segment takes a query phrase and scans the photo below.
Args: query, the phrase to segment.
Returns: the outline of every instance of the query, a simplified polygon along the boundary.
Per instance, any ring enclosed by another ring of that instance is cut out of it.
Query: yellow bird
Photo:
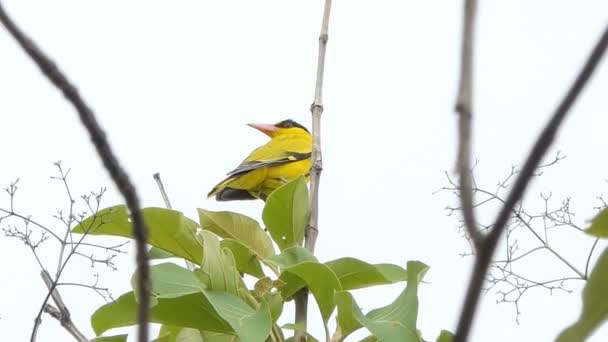
[[[302,175],[308,175],[310,167],[310,161],[312,149],[312,137],[306,128],[292,120],[288,119],[275,124],[247,124],[272,138],[268,143],[256,149],[235,169],[228,173],[228,177],[218,184],[209,192],[208,197],[216,196],[216,200],[221,201],[259,199],[259,198],[265,201],[272,191],[284,184]]]

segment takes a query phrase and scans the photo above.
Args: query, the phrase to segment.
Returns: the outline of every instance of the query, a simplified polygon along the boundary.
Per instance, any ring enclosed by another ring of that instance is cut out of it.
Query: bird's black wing
[[[297,161],[306,159],[311,157],[311,153],[285,152],[284,156],[276,159],[270,160],[257,160],[247,161],[247,160],[242,163],[235,169],[227,173],[228,176],[234,176],[264,167],[279,165]]]

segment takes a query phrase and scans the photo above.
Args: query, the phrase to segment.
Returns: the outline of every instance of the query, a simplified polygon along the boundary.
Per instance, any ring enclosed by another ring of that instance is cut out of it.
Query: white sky
[[[322,1],[42,1],[2,1],[8,11],[72,78],[94,109],[146,206],[163,206],[151,174],[161,172],[175,208],[196,219],[196,207],[240,211],[259,219],[261,203],[219,203],[204,198],[208,190],[251,149],[267,138],[243,124],[250,122],[274,122],[290,117],[309,126],[309,106],[312,101]],[[433,341],[439,330],[455,327],[472,259],[458,256],[467,248],[456,229],[455,218],[446,217],[443,208],[454,200],[446,194],[432,195],[433,191],[445,184],[443,170],[452,170],[455,151],[455,117],[452,112],[457,76],[462,1],[334,1],[327,58],[323,123],[324,172],[322,176],[320,234],[316,251],[322,261],[349,255],[370,262],[404,263],[418,258],[431,266],[420,295],[419,327],[426,338]],[[490,187],[521,159],[608,20],[608,1],[518,1],[480,1],[475,106],[475,154],[480,160],[478,180]],[[53,213],[67,205],[61,185],[49,179],[55,159],[72,168],[71,189],[78,194],[107,185],[106,206],[121,202],[73,110],[37,70],[4,31],[0,30],[0,109],[2,114],[0,183],[4,186],[20,176],[21,180],[16,209],[54,226]],[[571,195],[580,223],[592,216],[595,196],[607,191],[608,161],[601,153],[606,147],[608,64],[604,61],[575,108],[556,146],[569,157],[537,182],[527,203],[538,206],[537,192],[552,190],[557,199]],[[516,324],[513,305],[496,305],[493,293],[483,299],[472,341],[549,341],[578,315],[581,283],[570,283],[573,294],[533,291],[521,301],[520,325]],[[33,258],[21,243],[0,237],[0,331],[7,342],[28,340],[33,319],[46,291]],[[88,316],[103,302],[90,291],[72,288],[60,289],[77,325],[92,337]],[[119,258],[119,272],[100,270],[102,281],[117,296],[129,290],[133,253]],[[364,311],[388,304],[402,289],[404,284],[354,293]],[[578,236],[553,242],[582,267],[589,240]],[[69,335],[52,319],[45,315],[38,341],[69,340]],[[93,271],[84,260],[69,267],[66,280],[90,282]],[[530,260],[532,274],[542,278],[548,270],[564,270],[550,257]],[[56,250],[49,242],[40,253],[52,268],[56,262]],[[311,321],[312,333],[322,337],[318,317]],[[606,326],[591,341],[608,340]],[[1,197],[0,206],[8,206],[7,197]]]

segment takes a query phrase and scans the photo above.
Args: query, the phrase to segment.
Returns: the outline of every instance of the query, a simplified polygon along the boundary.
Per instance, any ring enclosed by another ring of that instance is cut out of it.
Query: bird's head
[[[260,131],[268,136],[272,138],[281,135],[288,134],[292,134],[303,133],[310,134],[308,130],[303,126],[296,122],[290,119],[281,121],[275,124],[247,124],[247,125]]]

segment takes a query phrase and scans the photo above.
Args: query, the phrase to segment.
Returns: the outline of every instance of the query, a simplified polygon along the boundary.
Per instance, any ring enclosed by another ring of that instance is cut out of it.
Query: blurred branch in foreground
[[[91,140],[104,166],[124,198],[133,222],[133,230],[136,243],[136,261],[139,274],[138,281],[138,333],[140,342],[148,342],[148,329],[150,296],[150,288],[149,259],[147,249],[148,231],[141,210],[140,202],[136,190],[129,177],[119,162],[107,140],[105,133],[99,124],[94,113],[90,107],[82,98],[76,88],[59,69],[56,63],[51,60],[16,24],[8,15],[0,2],[0,21],[10,34],[55,87],[62,92],[66,99],[73,105],[77,112],[81,122],[88,132]]]

